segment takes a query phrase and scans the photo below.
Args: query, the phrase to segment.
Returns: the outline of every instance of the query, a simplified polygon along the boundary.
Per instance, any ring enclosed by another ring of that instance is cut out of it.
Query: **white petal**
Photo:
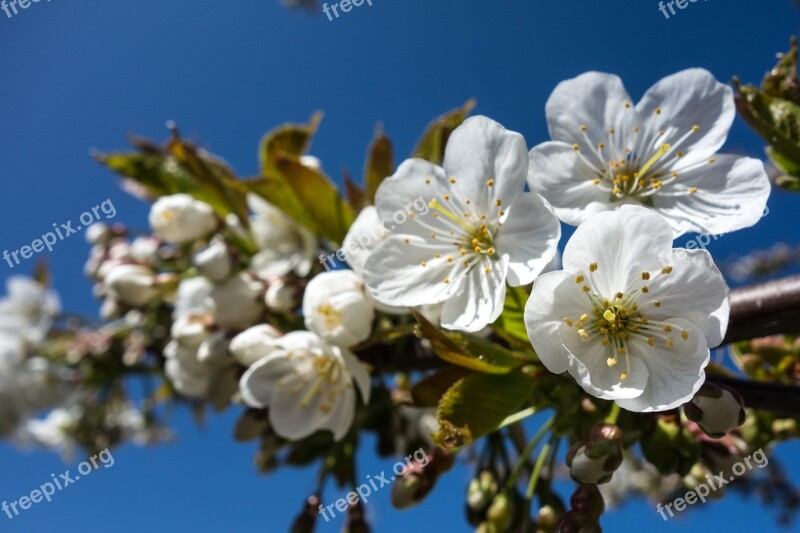
[[[730,308],[729,289],[722,275],[716,266],[710,253],[704,250],[674,249],[669,263],[674,269],[669,275],[656,275],[650,280],[648,300],[640,299],[638,303],[641,310],[649,319],[664,320],[671,318],[681,318],[691,322],[700,329],[707,340],[709,347],[717,347],[721,342],[727,329]],[[659,308],[652,305],[656,300],[660,303]]]
[[[369,403],[371,392],[371,382],[370,375],[365,365],[358,360],[352,353],[346,350],[341,350],[341,354],[346,367],[356,384],[361,394],[362,400],[365,405]]]
[[[497,253],[509,261],[508,283],[512,286],[526,285],[532,283],[536,276],[541,273],[555,255],[560,235],[560,225],[551,207],[542,197],[535,193],[522,193],[517,195],[507,209],[508,217],[500,229],[495,241]]]
[[[302,401],[307,395],[316,378],[313,374],[308,382],[304,382],[305,376],[299,375],[287,379],[281,386],[276,388],[273,394],[269,414],[271,423],[278,434],[290,440],[298,440],[306,437],[321,429],[332,429],[341,437],[341,428],[336,424],[330,423],[334,421],[341,422],[340,408],[341,403],[349,404],[351,411],[355,408],[354,402],[355,398],[353,394],[340,393],[333,398],[333,404],[329,398],[330,387],[344,385],[341,381],[321,388],[317,393],[310,396],[307,403],[303,406]]]
[[[490,206],[490,200],[500,199],[507,203],[523,190],[528,168],[527,147],[524,139],[519,133],[508,131],[500,124],[484,116],[476,116],[467,119],[462,125],[455,129],[449,138],[445,152],[443,166],[448,176],[456,179],[455,187],[481,210],[486,211]],[[489,192],[486,181],[493,178],[494,184]]]
[[[584,389],[588,393],[603,399],[614,400],[635,398],[642,395],[648,383],[649,370],[642,360],[631,352],[627,357],[616,354],[613,345],[603,346],[598,335],[587,341],[583,341],[575,328],[563,323],[559,329],[560,340],[571,355],[569,372]],[[609,366],[607,360],[616,356],[619,362],[614,366]],[[627,362],[631,368],[625,380],[621,379],[622,371],[628,371]]]
[[[475,332],[494,322],[503,311],[506,289],[505,280],[508,268],[508,263],[504,258],[492,264],[489,274],[484,270],[489,263],[479,264],[473,267],[466,276],[460,291],[444,303],[442,311],[441,324],[444,328]]]
[[[570,145],[578,143],[587,157],[596,165],[604,166],[604,162],[594,155],[594,149],[598,143],[603,142],[616,148],[620,153],[622,140],[626,134],[630,133],[637,122],[637,114],[629,96],[619,77],[609,74],[597,72],[587,72],[575,78],[561,82],[552,93],[546,104],[546,113],[550,135],[553,140],[564,141]],[[616,133],[610,137],[609,132],[612,127]],[[586,126],[585,136],[581,131],[581,126]],[[591,142],[593,147],[587,146],[587,142]]]
[[[351,226],[342,244],[342,249],[345,253],[348,265],[358,274],[362,274],[364,265],[371,252],[388,234],[378,215],[377,209],[373,206],[366,206],[359,214]]]
[[[653,196],[654,206],[670,223],[677,234],[696,232],[715,234],[725,233],[752,226],[762,218],[770,192],[771,186],[762,162],[756,159],[739,157],[734,155],[717,155],[712,164],[704,163],[688,171],[679,171],[680,175],[677,181],[665,187],[662,193]],[[669,196],[670,191],[688,192],[689,187],[698,187],[697,193]]]
[[[353,388],[349,387],[344,390],[341,397],[336,403],[331,414],[321,425],[319,429],[327,429],[332,432],[335,440],[341,440],[348,432],[352,424],[355,417],[356,407],[355,394]]]
[[[444,170],[440,167],[422,159],[409,159],[402,162],[397,169],[394,175],[384,180],[376,193],[375,204],[379,216],[387,229],[402,225],[396,233],[414,233],[422,231],[418,228],[407,228],[416,225],[404,223],[401,215],[411,211],[415,213],[428,213],[430,209],[427,204],[434,198],[441,198],[450,192],[450,185]]]
[[[445,257],[453,247],[424,248],[419,245],[430,246],[424,239],[414,236],[393,235],[383,241],[369,257],[364,268],[364,281],[372,296],[377,300],[388,305],[408,307],[442,302],[454,291],[454,283],[444,283],[444,279],[451,273],[452,269],[446,262],[432,260],[437,250]],[[421,266],[424,261],[427,266]]]
[[[545,197],[552,205],[559,219],[570,225],[577,225],[594,214],[614,208],[609,191],[603,190],[592,182],[597,175],[596,169],[592,167],[573,149],[572,145],[559,141],[542,143],[531,150],[528,183],[531,189]]]
[[[664,78],[650,88],[636,107],[638,113],[642,120],[642,138],[645,144],[653,148],[665,143],[673,143],[695,126],[700,126],[700,130],[689,138],[686,143],[677,148],[687,154],[682,159],[683,164],[689,164],[707,159],[722,147],[735,117],[735,108],[732,88],[719,82],[706,70],[696,68],[682,71]],[[664,136],[659,135],[663,130]]]
[[[266,356],[255,363],[245,372],[240,381],[240,391],[244,402],[251,407],[262,408],[269,406],[272,401],[273,394],[277,388],[278,381],[290,374],[295,367],[295,363],[288,359],[286,351],[278,351]]]
[[[643,271],[659,270],[671,252],[673,232],[664,219],[650,209],[637,206],[623,206],[616,211],[599,213],[579,226],[567,244],[563,256],[564,269],[571,272],[586,272],[591,263],[598,263],[598,269],[594,276],[598,286],[594,287],[607,297],[619,291],[624,291],[630,281],[639,277]]]
[[[685,403],[691,399],[705,380],[704,368],[709,362],[709,351],[702,332],[689,321],[681,319],[671,319],[666,322],[673,325],[674,337],[674,348],[667,348],[663,342],[657,342],[655,346],[649,346],[641,337],[635,336],[630,343],[631,354],[635,357],[643,359],[650,373],[650,379],[644,393],[635,399],[617,401],[620,407],[637,412],[649,412],[669,410]],[[688,334],[688,340],[682,339],[678,331],[685,330]]]
[[[532,292],[525,309],[525,322],[532,345],[542,363],[553,373],[563,373],[569,369],[569,354],[562,344],[558,332],[564,316],[580,317],[588,307],[587,301],[575,284],[573,276],[564,271],[548,272],[534,281]]]

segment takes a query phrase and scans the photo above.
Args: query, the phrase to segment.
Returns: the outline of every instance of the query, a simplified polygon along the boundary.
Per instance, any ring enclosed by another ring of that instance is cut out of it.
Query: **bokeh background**
[[[330,22],[319,9],[290,11],[275,0],[53,0],[34,4],[11,19],[0,11],[0,249],[15,249],[106,199],[113,200],[119,221],[145,229],[148,206],[124,194],[115,178],[89,158],[90,149],[123,149],[129,133],[165,140],[167,119],[176,121],[185,136],[225,158],[243,176],[257,173],[257,145],[264,132],[285,121],[304,121],[318,108],[326,114],[312,151],[336,180],[345,168],[359,176],[366,147],[379,120],[394,141],[398,158],[409,153],[425,125],[433,118],[475,96],[477,110],[522,133],[531,146],[548,139],[543,105],[556,83],[590,69],[618,73],[635,99],[663,75],[700,65],[726,82],[736,75],[757,83],[798,28],[798,11],[789,0],[713,0],[693,3],[667,20],[654,0],[435,0],[374,0]],[[65,531],[285,531],[314,483],[313,471],[283,470],[264,478],[251,467],[255,446],[233,443],[231,432],[237,413],[210,416],[206,427],[198,429],[187,412],[175,413],[178,441],[143,450],[129,445],[114,452],[114,468],[101,469],[11,521],[0,514],[0,531],[22,532]],[[606,531],[778,531],[772,511],[732,494],[726,500],[698,506],[665,523],[650,502],[636,501],[602,518]],[[463,515],[463,496],[471,471],[462,465],[443,478],[433,494],[420,507],[402,513],[390,509],[388,487],[368,502],[367,513],[376,531],[468,531]],[[708,248],[719,262],[780,241],[798,246],[797,199],[777,190],[769,201],[770,213],[758,226],[720,238]],[[98,306],[81,271],[89,246],[76,234],[61,243],[46,258],[55,274],[54,284],[68,310],[96,317]],[[0,500],[15,500],[70,466],[51,453],[20,451],[0,443]],[[763,143],[738,119],[725,150],[761,157]],[[776,452],[796,484],[800,482],[800,444],[787,444]],[[390,469],[394,461],[376,458],[368,439],[364,442],[360,477]],[[0,262],[0,282],[12,274],[33,272],[34,259],[12,270]],[[342,519],[319,526],[319,531],[339,531]],[[326,504],[345,494],[334,489],[325,494]]]

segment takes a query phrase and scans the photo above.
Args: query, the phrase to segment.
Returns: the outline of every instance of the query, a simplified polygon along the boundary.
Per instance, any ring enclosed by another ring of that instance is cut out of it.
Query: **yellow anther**
[[[583,329],[579,329],[578,332],[579,336],[583,339],[585,340],[588,339],[589,336],[587,332]]]
[[[578,275],[576,278],[576,284],[580,284],[584,282],[585,278],[583,275]]]
[[[490,179],[486,181],[486,182],[487,187],[492,187],[494,184],[494,179]]]
[[[650,273],[648,272],[642,272],[641,277],[642,280],[646,280],[645,281],[650,279]]]
[[[603,314],[603,318],[610,323],[612,323],[616,321],[616,316],[611,310],[607,309]]]
[[[620,379],[621,381],[625,381],[629,375],[627,371],[623,371],[620,375]]]
[[[672,330],[671,326],[669,325],[664,325],[662,329],[663,329],[664,332],[671,332]]]
[[[611,367],[615,366],[618,362],[616,358],[608,358],[607,361],[607,366],[610,367]]]
[[[655,340],[652,338],[647,338],[647,344],[651,346],[653,346],[655,344]]]
[[[584,321],[588,320],[588,314],[584,314],[580,317],[580,321],[582,322],[586,322]]]
[[[598,270],[598,264],[595,262],[594,262],[590,264],[589,267],[590,272],[594,272]]]
[[[685,330],[684,329],[681,333],[681,336],[683,340],[688,340],[689,337],[689,333]]]
[[[665,275],[667,275],[673,272],[673,267],[669,266],[666,266],[662,268],[661,273]]]

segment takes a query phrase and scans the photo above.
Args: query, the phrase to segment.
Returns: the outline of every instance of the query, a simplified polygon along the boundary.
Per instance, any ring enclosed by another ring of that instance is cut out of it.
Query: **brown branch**
[[[731,294],[731,309],[729,326],[723,344],[729,344],[735,342],[782,333],[800,333],[800,275],[733,290]]]

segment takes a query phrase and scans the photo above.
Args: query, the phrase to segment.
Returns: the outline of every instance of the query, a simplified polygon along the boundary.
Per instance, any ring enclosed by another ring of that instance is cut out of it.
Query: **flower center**
[[[430,232],[431,243],[427,245],[440,250],[452,247],[452,253],[437,251],[430,259],[421,262],[421,267],[452,267],[452,273],[444,277],[442,282],[449,285],[452,276],[467,272],[477,265],[481,265],[485,273],[492,272],[492,262],[499,258],[493,243],[505,215],[503,200],[493,197],[494,179],[486,180],[485,197],[476,202],[463,196],[456,185],[456,178],[452,177],[448,179],[452,187],[451,192],[432,199],[428,204],[433,211],[432,216],[435,220],[435,224],[417,218],[417,223]],[[488,206],[488,209],[480,209],[479,205]],[[427,179],[425,183],[430,184],[432,179]],[[414,213],[409,213],[409,217],[414,217]]]
[[[326,302],[317,307],[317,311],[323,318],[326,326],[329,330],[333,330],[342,325],[342,313],[334,308],[331,304]]]
[[[650,346],[662,343],[669,349],[673,349],[675,344],[673,334],[677,333],[672,326],[666,322],[650,318],[645,314],[663,306],[660,301],[651,297],[648,282],[655,276],[668,276],[675,270],[670,266],[664,266],[658,273],[642,272],[641,277],[635,279],[622,291],[617,292],[611,297],[601,294],[593,274],[599,270],[598,263],[590,263],[588,273],[581,273],[574,279],[587,299],[587,312],[578,317],[564,316],[564,322],[571,328],[575,328],[577,334],[583,342],[600,342],[607,352],[606,364],[610,367],[615,367],[623,357],[627,369],[620,373],[619,381],[624,381],[629,375],[631,370],[629,345],[631,340],[638,337]],[[684,341],[689,340],[689,332],[680,329],[679,336]]]
[[[687,154],[679,148],[702,129],[696,125],[682,135],[675,127],[662,130],[644,139],[638,126],[628,131],[618,131],[614,128],[607,129],[607,138],[599,139],[590,138],[589,128],[582,124],[579,129],[586,143],[572,145],[579,158],[592,170],[590,178],[594,185],[609,194],[611,203],[633,198],[646,205],[652,205],[651,196],[660,192],[665,186],[679,182],[670,188],[669,196],[680,196],[698,193],[698,188],[679,181],[681,176],[704,165],[716,163],[714,158],[681,168],[680,173],[674,170],[675,164]],[[625,102],[625,112],[632,112],[632,104]],[[662,109],[656,109],[655,114],[661,115]],[[652,147],[658,147],[654,153]]]

